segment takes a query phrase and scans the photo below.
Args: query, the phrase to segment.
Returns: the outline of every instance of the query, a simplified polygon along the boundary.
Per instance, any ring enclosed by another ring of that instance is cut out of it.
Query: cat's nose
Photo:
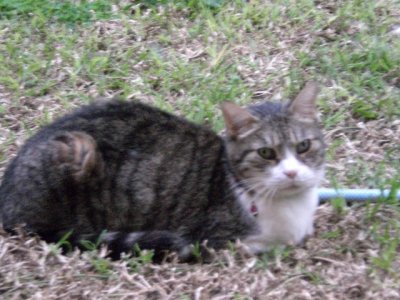
[[[291,170],[287,171],[284,172],[284,173],[288,178],[293,179],[297,176],[297,171]]]

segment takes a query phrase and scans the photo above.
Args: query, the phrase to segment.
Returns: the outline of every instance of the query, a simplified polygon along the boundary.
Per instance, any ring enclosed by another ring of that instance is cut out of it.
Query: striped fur
[[[116,242],[106,240],[114,252],[128,251],[136,243],[143,249],[177,250],[197,241],[208,240],[209,246],[222,247],[228,241],[248,235],[256,229],[253,221],[234,198],[225,169],[227,163],[222,139],[210,130],[143,104],[112,101],[87,106],[54,122],[40,131],[26,143],[6,170],[0,191],[1,210],[4,228],[11,230],[19,224],[24,224],[27,230],[39,234],[51,242],[60,237],[55,233],[71,231],[82,236],[99,233],[103,231],[125,233],[126,239],[119,234]],[[133,238],[132,232],[146,232],[147,234]],[[120,243],[124,238],[127,243]]]
[[[222,106],[228,133],[222,138],[206,128],[141,103],[112,101],[91,104],[63,117],[41,130],[26,142],[6,170],[0,189],[0,208],[4,229],[11,231],[21,224],[28,231],[39,235],[49,242],[55,242],[67,232],[73,232],[69,238],[71,244],[78,245],[80,240],[99,241],[108,245],[112,258],[118,258],[121,252],[129,252],[136,244],[141,249],[154,249],[157,258],[167,251],[176,251],[182,260],[190,258],[190,244],[207,241],[208,246],[216,248],[225,247],[228,241],[239,239],[249,240],[250,251],[254,253],[264,248],[257,245],[275,228],[267,229],[262,227],[263,222],[251,215],[248,208],[250,201],[265,202],[268,185],[250,186],[248,181],[268,182],[279,162],[262,159],[257,153],[260,147],[275,147],[278,155],[283,148],[294,147],[306,138],[313,140],[313,149],[297,157],[303,167],[312,170],[320,170],[323,166],[324,145],[317,121],[301,114],[302,106],[294,100],[289,106],[284,104],[263,104],[246,110],[229,103]],[[276,241],[289,242],[278,235]],[[289,220],[283,219],[279,221],[291,224]]]

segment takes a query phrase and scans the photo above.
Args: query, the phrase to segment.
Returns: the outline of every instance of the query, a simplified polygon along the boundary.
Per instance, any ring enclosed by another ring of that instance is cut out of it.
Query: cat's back
[[[170,206],[184,210],[184,206],[203,201],[215,193],[215,198],[222,198],[220,191],[209,186],[210,178],[214,177],[215,170],[223,168],[222,159],[224,146],[221,138],[209,129],[145,104],[134,102],[113,101],[91,104],[61,118],[42,129],[23,146],[16,157],[6,170],[0,190],[0,205],[3,211],[3,216],[11,227],[16,223],[29,222],[35,231],[58,223],[57,227],[86,226],[90,223],[91,230],[104,228],[113,229],[139,229],[151,226],[158,228],[177,227],[181,218],[161,218]],[[149,225],[150,215],[163,220],[155,224]],[[75,220],[75,214],[89,214],[81,220]],[[129,222],[134,216],[135,222]],[[76,213],[67,214],[70,210]]]
[[[14,172],[15,168],[24,166],[28,167],[47,164],[39,157],[56,143],[60,145],[66,144],[68,147],[72,143],[74,148],[81,148],[84,153],[92,149],[100,153],[106,165],[111,166],[116,164],[121,167],[124,163],[139,160],[161,161],[169,157],[169,162],[183,158],[189,161],[200,151],[206,156],[218,155],[223,145],[222,139],[210,129],[193,123],[185,119],[140,102],[131,102],[116,99],[112,100],[102,100],[83,106],[71,113],[65,115],[39,130],[36,134],[29,138],[19,151],[16,158],[11,162],[4,175],[3,182],[14,173],[19,173],[14,175],[19,177],[21,170]],[[56,147],[62,152],[64,147]]]
[[[173,151],[191,145],[198,148],[214,150],[224,146],[221,138],[211,130],[203,126],[195,124],[185,119],[161,110],[152,106],[138,102],[129,102],[116,99],[110,101],[102,100],[82,107],[58,119],[44,127],[28,140],[20,150],[18,155],[10,167],[40,144],[63,135],[73,132],[85,133],[94,140],[97,150],[103,154],[105,160],[110,161],[120,159],[129,152],[132,154],[136,152],[147,153],[153,153]]]
[[[27,142],[28,148],[30,143],[47,139],[51,136],[60,132],[71,131],[81,131],[89,134],[98,142],[116,143],[120,146],[127,146],[125,143],[131,138],[146,134],[147,139],[156,136],[158,141],[173,135],[186,135],[197,136],[201,139],[207,137],[214,139],[219,139],[217,135],[210,130],[202,126],[197,125],[187,120],[163,111],[151,106],[138,102],[131,102],[116,100],[109,101],[99,101],[82,107],[77,110],[58,119],[49,125],[43,128],[33,137]]]

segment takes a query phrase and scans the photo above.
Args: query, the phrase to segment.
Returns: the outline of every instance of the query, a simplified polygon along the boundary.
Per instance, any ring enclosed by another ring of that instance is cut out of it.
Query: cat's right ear
[[[225,124],[226,132],[228,136],[234,139],[238,139],[243,138],[251,133],[257,129],[258,119],[252,115],[245,109],[234,103],[230,102],[224,102],[220,104],[223,115]]]
[[[293,117],[299,119],[299,120],[310,121],[318,120],[316,105],[316,99],[319,92],[319,85],[315,82],[308,82],[293,101],[289,105],[289,111]]]

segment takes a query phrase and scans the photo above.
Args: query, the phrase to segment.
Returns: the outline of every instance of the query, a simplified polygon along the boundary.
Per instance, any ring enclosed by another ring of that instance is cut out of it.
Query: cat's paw
[[[252,255],[256,255],[265,252],[269,250],[269,244],[263,237],[259,236],[251,236],[242,241],[241,246],[245,252]]]
[[[57,164],[62,168],[67,170],[75,180],[81,180],[88,176],[100,165],[101,161],[99,154],[96,148],[96,142],[91,136],[85,133],[76,131],[68,132],[56,136],[53,140],[53,145],[55,149],[55,159]]]

